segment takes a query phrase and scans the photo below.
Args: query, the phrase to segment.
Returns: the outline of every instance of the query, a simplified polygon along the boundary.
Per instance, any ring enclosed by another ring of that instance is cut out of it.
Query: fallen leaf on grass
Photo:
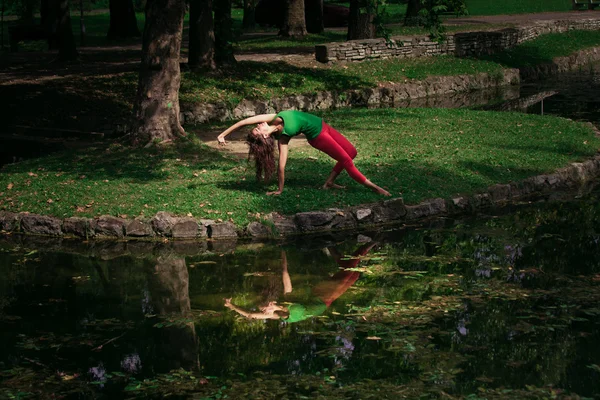
[[[13,186],[14,187],[13,183],[9,183],[7,186],[7,190],[12,190]]]

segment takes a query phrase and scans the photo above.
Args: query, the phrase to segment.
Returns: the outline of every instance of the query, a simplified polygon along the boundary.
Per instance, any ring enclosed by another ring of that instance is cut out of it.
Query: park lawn
[[[244,160],[235,159],[194,140],[160,148],[134,149],[117,145],[60,153],[5,166],[0,172],[0,209],[16,212],[30,212],[60,217],[112,215],[126,217],[150,217],[159,211],[218,220],[230,220],[240,226],[273,211],[285,214],[374,202],[383,199],[359,185],[343,174],[338,181],[348,189],[325,191],[320,188],[334,163],[330,158],[308,146],[291,149],[284,193],[278,197],[265,196],[265,191],[275,189],[275,182],[266,185],[255,182],[253,168]],[[424,199],[476,192],[496,183],[505,183],[548,172],[594,155],[600,147],[600,141],[587,125],[556,117],[453,109],[351,109],[322,113],[323,117],[347,136],[358,148],[357,166],[368,178],[387,189],[396,197],[403,196],[407,203],[414,204]],[[208,128],[221,129],[227,126],[223,123]]]
[[[233,67],[211,72],[184,72],[179,97],[184,102],[194,103],[201,102],[221,102],[236,105],[243,99],[268,99],[298,94],[307,94],[325,91],[342,91],[375,87],[381,82],[403,82],[409,79],[422,79],[434,75],[452,75],[485,73],[500,73],[501,67],[493,62],[470,59],[460,59],[449,56],[382,60],[318,67],[300,67],[281,62],[268,63],[248,61],[240,62]]]
[[[514,68],[518,68],[538,65],[552,62],[553,58],[569,56],[575,52],[594,47],[600,46],[600,31],[592,31],[575,30],[562,33],[554,33],[542,35],[530,41],[525,42],[514,48],[483,57],[482,58],[507,67]]]

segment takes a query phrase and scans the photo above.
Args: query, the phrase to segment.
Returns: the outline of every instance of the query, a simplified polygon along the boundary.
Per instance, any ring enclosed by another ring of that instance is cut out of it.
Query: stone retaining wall
[[[466,32],[447,35],[446,40],[440,43],[433,41],[428,36],[397,36],[386,42],[384,38],[330,43],[315,46],[317,61],[325,63],[343,61],[350,62],[374,59],[418,57],[440,55],[451,55],[459,57],[478,56],[484,54],[491,54],[498,51],[510,48],[541,35],[549,33],[561,33],[573,30],[600,30],[600,18],[588,18],[574,21],[564,20],[538,21],[529,25],[502,29],[494,31]]]
[[[303,212],[288,216],[272,213],[264,220],[251,222],[245,228],[237,227],[229,222],[218,223],[211,220],[198,220],[188,217],[177,217],[165,212],[159,212],[150,220],[137,219],[129,220],[108,216],[96,218],[58,218],[27,213],[14,213],[0,210],[0,231],[8,233],[89,239],[94,238],[162,240],[166,239],[224,239],[281,237],[332,231],[355,230],[367,230],[375,227],[414,221],[431,217],[466,214],[497,205],[539,196],[561,189],[571,189],[580,187],[600,176],[600,154],[592,159],[581,163],[574,163],[551,174],[532,177],[519,182],[493,185],[483,192],[472,195],[430,199],[416,205],[405,205],[402,198],[393,199],[341,209],[330,209],[319,211]]]
[[[567,57],[558,57],[554,59],[552,63],[538,65],[530,67],[525,67],[520,69],[520,76],[522,80],[538,80],[546,78],[562,73],[581,68],[586,65],[600,60],[600,46],[577,52]]]

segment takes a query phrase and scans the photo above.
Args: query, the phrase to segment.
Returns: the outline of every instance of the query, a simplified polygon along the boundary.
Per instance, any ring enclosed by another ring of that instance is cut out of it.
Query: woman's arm
[[[243,309],[231,303],[231,299],[225,299],[225,307],[237,312],[239,314],[247,318],[254,319],[274,319],[273,314],[262,313],[256,312],[250,312]],[[274,317],[277,318],[279,317]]]
[[[267,195],[280,195],[283,191],[285,179],[285,167],[287,162],[288,154],[288,145],[290,138],[287,136],[281,135],[278,141],[279,152],[278,175],[278,190],[271,192],[267,192]]]
[[[275,118],[277,114],[262,114],[250,117],[249,117],[234,124],[220,134],[217,138],[218,142],[225,145],[225,137],[234,131],[244,126],[256,124],[266,122],[270,122]]]
[[[291,293],[293,289],[292,286],[291,279],[288,270],[286,251],[281,251],[282,263],[282,277],[284,288],[284,294],[286,294]]]

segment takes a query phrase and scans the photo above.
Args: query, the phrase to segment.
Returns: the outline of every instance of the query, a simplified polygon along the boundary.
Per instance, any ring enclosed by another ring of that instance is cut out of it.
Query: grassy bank
[[[289,214],[295,212],[346,206],[376,201],[381,198],[352,181],[344,174],[339,182],[348,186],[347,190],[323,191],[320,187],[333,164],[329,158],[308,146],[292,149],[288,163],[286,188],[281,197],[267,197],[265,192],[274,188],[274,184],[264,186],[255,182],[252,169],[245,160],[235,160],[194,140],[159,151],[123,148],[118,145],[50,156],[7,166],[0,172],[0,209],[18,212],[24,211],[59,216],[96,216],[104,214],[127,216],[150,216],[161,210],[202,218],[229,220],[242,225],[262,214],[274,211]],[[379,110],[347,110],[324,113],[326,120],[339,129],[355,144],[359,152],[356,164],[365,175],[397,196],[403,195],[407,203],[416,203],[423,199],[479,190],[499,182],[507,182],[550,171],[593,155],[600,145],[587,126],[559,118],[520,114],[432,109],[383,109]]]
[[[525,42],[514,48],[485,57],[486,60],[511,68],[518,68],[537,65],[552,62],[553,59],[559,57],[566,57],[575,52],[594,47],[600,46],[600,31],[570,31],[563,33],[555,33],[542,35],[530,41]]]

